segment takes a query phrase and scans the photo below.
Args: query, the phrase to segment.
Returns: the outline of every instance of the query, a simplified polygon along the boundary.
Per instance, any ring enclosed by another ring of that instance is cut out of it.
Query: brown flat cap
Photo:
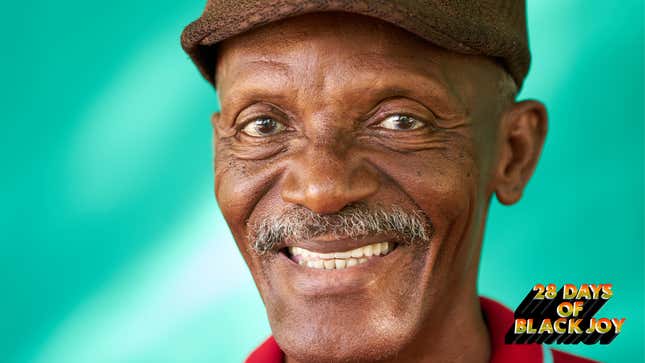
[[[345,12],[374,17],[398,26],[439,46],[459,53],[485,55],[499,59],[514,79],[519,89],[528,71],[530,63],[530,54],[528,46],[524,0],[319,0],[208,0],[203,15],[185,28],[181,37],[182,46],[193,60],[204,77],[214,85],[214,53],[211,46],[225,39],[275,21],[308,13],[323,12]]]

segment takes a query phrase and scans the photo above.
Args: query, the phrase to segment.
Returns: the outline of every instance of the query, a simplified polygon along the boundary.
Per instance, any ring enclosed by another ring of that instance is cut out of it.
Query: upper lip
[[[384,233],[351,238],[343,238],[320,236],[310,240],[294,241],[288,241],[279,247],[280,250],[286,247],[299,247],[313,252],[322,253],[341,252],[348,251],[368,245],[376,243],[387,242],[398,243],[396,238],[397,237],[391,234]]]

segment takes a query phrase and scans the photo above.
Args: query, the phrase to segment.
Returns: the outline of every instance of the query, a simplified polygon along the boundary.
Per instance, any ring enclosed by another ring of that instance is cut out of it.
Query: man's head
[[[543,105],[533,101],[515,102],[517,83],[494,57],[467,55],[444,49],[398,27],[370,17],[335,12],[310,14],[277,21],[218,43],[213,68],[222,111],[214,115],[217,201],[263,298],[275,338],[288,357],[302,361],[352,361],[418,357],[442,349],[453,326],[476,331],[483,323],[477,302],[476,281],[482,237],[489,201],[494,193],[505,204],[517,202],[536,164],[546,131],[546,114]]]

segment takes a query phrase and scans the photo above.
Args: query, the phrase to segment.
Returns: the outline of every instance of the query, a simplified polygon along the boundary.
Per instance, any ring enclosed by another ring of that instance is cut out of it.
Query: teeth
[[[352,254],[351,251],[346,251],[348,252],[339,252],[335,253],[335,258],[345,259],[350,258]]]
[[[385,255],[386,254],[390,251],[390,244],[387,242],[382,242],[381,245],[381,254]]]
[[[363,247],[364,255],[368,257],[372,256],[373,252],[372,244],[367,246]]]
[[[361,247],[353,250],[347,251],[328,253],[319,253],[311,251],[298,247],[289,247],[289,251],[292,256],[300,256],[297,260],[299,264],[310,268],[323,269],[342,269],[360,264],[368,261],[371,256],[387,255],[390,251],[392,245],[388,242],[382,242]]]

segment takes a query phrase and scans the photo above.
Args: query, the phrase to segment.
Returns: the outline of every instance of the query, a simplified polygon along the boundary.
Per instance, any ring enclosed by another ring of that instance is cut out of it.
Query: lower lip
[[[276,266],[283,276],[283,279],[287,279],[296,294],[308,296],[335,295],[344,295],[361,291],[367,288],[389,274],[403,255],[404,248],[398,246],[385,256],[375,256],[360,264],[342,269],[319,269],[307,267],[296,263],[283,253],[279,253],[276,262]]]

